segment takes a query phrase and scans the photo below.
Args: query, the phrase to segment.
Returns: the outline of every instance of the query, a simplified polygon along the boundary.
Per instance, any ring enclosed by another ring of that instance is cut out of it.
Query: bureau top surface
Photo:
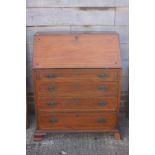
[[[113,32],[109,33],[58,33],[60,34],[52,33],[37,33],[34,38],[33,64],[33,68],[88,68],[121,68],[120,52],[119,41],[119,37],[117,33],[111,33]]]

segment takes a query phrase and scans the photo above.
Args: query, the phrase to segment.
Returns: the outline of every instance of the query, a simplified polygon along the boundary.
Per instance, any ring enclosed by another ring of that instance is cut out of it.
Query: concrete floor
[[[111,134],[105,133],[64,133],[52,134],[48,134],[43,141],[39,142],[34,142],[32,138],[34,133],[35,125],[34,116],[31,116],[31,120],[29,126],[27,130],[27,155],[127,155],[129,154],[129,150],[128,146],[129,144],[128,139],[129,141],[128,130],[128,120],[123,113],[120,116],[120,128],[123,138],[122,140],[115,140]]]

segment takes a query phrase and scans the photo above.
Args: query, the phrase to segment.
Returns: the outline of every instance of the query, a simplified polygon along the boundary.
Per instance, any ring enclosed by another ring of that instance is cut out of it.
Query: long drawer
[[[59,112],[51,113],[43,112],[39,112],[38,117],[38,125],[39,129],[62,130],[81,130],[88,129],[86,130],[104,129],[114,129],[116,126],[117,116],[116,118],[116,113],[112,112],[104,112],[97,111],[93,112]]]
[[[90,97],[95,96],[93,97],[102,96],[117,96],[118,94],[118,86],[117,82],[105,82],[89,80],[74,80],[70,81],[66,80],[68,81],[37,81],[36,84],[37,92],[38,96],[42,97],[43,96],[48,96],[53,97],[51,96],[60,97],[67,97],[65,96],[71,97],[75,96],[86,97]]]
[[[43,70],[38,70],[36,74],[36,79],[39,80],[45,80],[64,79],[91,79],[91,78],[99,80],[110,81],[118,81],[119,79],[119,70],[115,69],[41,69]]]
[[[42,98],[38,98],[37,105],[39,110],[41,111],[45,111],[62,110],[72,109],[71,110],[77,109],[81,110],[88,109],[93,109],[110,110],[116,110],[117,102],[117,97],[101,97],[91,98],[93,97],[88,98],[82,97],[84,98],[74,97],[62,97],[64,98],[58,97],[60,98],[54,97],[40,97]]]

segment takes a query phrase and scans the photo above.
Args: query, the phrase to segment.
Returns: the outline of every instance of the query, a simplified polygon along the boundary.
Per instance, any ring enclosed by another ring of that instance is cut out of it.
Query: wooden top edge
[[[32,66],[32,69],[122,69],[122,66],[112,67],[49,67],[43,68],[45,67],[40,67]]]
[[[77,34],[84,35],[88,34],[87,35],[91,34],[89,35],[93,34],[96,35],[94,34],[101,35],[107,34],[110,35],[114,35],[118,36],[120,35],[116,32],[114,31],[110,31],[106,32],[108,31],[104,31],[98,32],[100,31],[96,32],[84,32],[78,31],[76,32],[39,32],[35,33],[34,37],[35,36],[42,36],[57,35],[76,35]]]

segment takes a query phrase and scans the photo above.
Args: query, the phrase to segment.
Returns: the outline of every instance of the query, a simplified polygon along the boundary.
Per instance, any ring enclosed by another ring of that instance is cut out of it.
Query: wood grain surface
[[[97,112],[64,112],[50,113],[40,112],[39,115],[39,128],[44,129],[51,129],[56,130],[54,129],[61,130],[71,130],[85,129],[89,130],[96,129],[114,129],[116,126],[116,113],[103,112],[99,112],[95,111]]]
[[[119,79],[119,69],[41,69],[43,70],[38,70],[36,74],[37,74],[37,80],[58,80],[71,79],[69,80],[76,79],[84,79],[82,80],[90,79],[106,81],[118,81]]]
[[[66,33],[62,34],[46,33],[39,33],[35,35],[34,42],[33,64],[33,68],[88,68],[120,68],[121,66],[120,55],[119,38],[117,34],[118,33],[108,33],[74,33],[70,34]]]
[[[88,97],[95,96],[93,97],[111,96],[117,96],[118,94],[118,87],[117,82],[105,82],[89,80],[73,80],[71,81],[67,79],[68,80],[58,81],[37,81],[36,83],[36,87],[38,96],[42,97],[45,96],[50,96],[65,97],[69,96],[76,97],[76,96],[83,97]]]
[[[88,98],[84,97],[49,97],[42,97],[38,99],[37,103],[39,111],[46,111],[51,112],[56,111],[73,110],[80,110],[78,111],[92,110],[96,109],[97,110],[105,110],[110,111],[108,110],[114,111],[116,110],[117,104],[117,97],[92,97]]]

